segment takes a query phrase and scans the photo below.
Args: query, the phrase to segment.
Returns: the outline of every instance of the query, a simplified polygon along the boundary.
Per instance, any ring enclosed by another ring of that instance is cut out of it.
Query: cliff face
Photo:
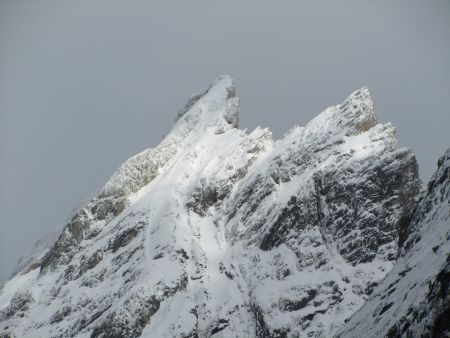
[[[395,337],[403,336],[408,337],[450,337],[450,179],[450,149],[438,160],[438,169],[434,174],[423,197],[416,207],[411,221],[404,230],[405,238],[400,251],[400,256],[394,267],[375,291],[373,295],[369,300],[349,321],[340,331],[338,337],[358,337],[362,335],[370,337],[378,337],[382,336]]]
[[[113,175],[99,194],[77,213],[45,255],[36,257],[5,285],[0,296],[0,329],[4,336],[31,337],[42,336],[85,337],[275,337],[298,336],[330,337],[366,301],[376,286],[391,269],[399,253],[404,255],[417,225],[410,223],[419,188],[417,163],[410,150],[398,146],[392,125],[377,123],[368,88],[363,88],[353,93],[340,105],[328,108],[305,126],[292,129],[280,140],[274,141],[269,130],[258,128],[250,133],[238,129],[239,105],[232,79],[223,75],[197,95],[193,96],[179,113],[173,129],[156,148],[149,149],[127,160]]]

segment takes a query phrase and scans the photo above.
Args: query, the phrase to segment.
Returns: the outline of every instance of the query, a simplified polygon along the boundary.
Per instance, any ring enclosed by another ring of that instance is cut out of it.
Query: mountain
[[[239,129],[239,102],[230,76],[222,76],[189,100],[178,114],[173,128],[157,147],[143,151],[122,164],[99,193],[84,207],[79,210],[45,254],[39,255],[6,283],[0,295],[0,337],[328,337],[337,334],[343,337],[366,330],[358,316],[362,310],[371,311],[384,284],[407,258],[426,248],[414,243],[426,227],[433,227],[424,201],[431,198],[421,190],[416,160],[410,149],[398,146],[393,125],[377,123],[370,92],[365,87],[352,93],[342,104],[327,109],[303,127],[295,127],[279,140],[274,140],[269,129],[257,128],[251,132]],[[440,261],[429,267],[431,276],[449,251],[445,244],[435,249]],[[405,279],[422,281],[420,271],[410,263]],[[448,186],[437,179],[430,191],[442,187],[448,198]],[[422,309],[427,309],[440,294],[437,290]],[[429,202],[430,208],[439,208],[437,197]],[[430,318],[440,317],[429,312]]]
[[[412,220],[403,231],[404,235],[401,244],[400,256],[394,267],[376,289],[368,301],[348,322],[340,331],[337,337],[383,337],[450,337],[450,149],[438,160],[438,168],[432,177],[425,195],[419,203],[412,216]]]

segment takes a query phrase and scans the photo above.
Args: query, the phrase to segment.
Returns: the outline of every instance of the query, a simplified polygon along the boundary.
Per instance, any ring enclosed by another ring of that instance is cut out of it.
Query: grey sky
[[[379,121],[395,124],[400,143],[413,149],[418,158],[422,179],[427,180],[434,169],[437,158],[450,144],[449,128],[450,124],[450,1],[252,1],[248,0],[234,1],[32,1],[2,0],[0,8],[0,284],[7,278],[20,256],[31,248],[35,240],[49,230],[62,227],[80,204],[93,196],[122,161],[146,148],[155,146],[169,129],[178,110],[187,98],[224,72],[234,76],[241,103],[241,126],[252,129],[259,125],[270,128],[278,138],[295,124],[302,125],[328,106],[339,103],[352,91],[364,85],[371,89]]]

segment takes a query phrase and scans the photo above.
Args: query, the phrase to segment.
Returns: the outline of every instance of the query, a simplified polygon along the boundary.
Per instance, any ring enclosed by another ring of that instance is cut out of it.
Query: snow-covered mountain
[[[351,94],[342,104],[328,108],[305,126],[292,129],[280,140],[274,140],[269,130],[258,128],[251,132],[239,129],[239,105],[232,78],[223,76],[189,100],[179,113],[173,128],[156,148],[146,150],[123,163],[96,197],[76,214],[46,253],[35,257],[5,285],[0,295],[0,337],[329,337],[338,332],[342,336],[362,337],[369,322],[361,323],[359,308],[369,312],[382,304],[376,295],[384,292],[382,287],[401,264],[412,268],[403,274],[410,280],[420,282],[426,279],[412,264],[418,263],[423,244],[412,244],[433,222],[431,212],[448,202],[449,187],[436,178],[429,191],[442,187],[442,198],[430,200],[432,191],[417,204],[422,195],[416,161],[411,151],[396,144],[394,126],[377,123],[368,88],[363,88]],[[434,254],[440,257],[427,271],[431,279],[449,253],[449,245],[440,245]],[[442,232],[448,231],[448,223],[442,218]],[[373,328],[374,337],[380,332]]]

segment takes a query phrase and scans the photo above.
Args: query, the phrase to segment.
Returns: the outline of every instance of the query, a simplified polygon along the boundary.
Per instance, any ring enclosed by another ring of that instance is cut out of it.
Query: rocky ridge
[[[394,267],[376,289],[371,297],[367,302],[339,331],[338,337],[359,337],[363,335],[371,337],[450,337],[450,182],[450,149],[438,160],[438,168],[432,177],[424,195],[417,205],[410,222],[404,230],[404,238],[401,243],[400,256]]]

